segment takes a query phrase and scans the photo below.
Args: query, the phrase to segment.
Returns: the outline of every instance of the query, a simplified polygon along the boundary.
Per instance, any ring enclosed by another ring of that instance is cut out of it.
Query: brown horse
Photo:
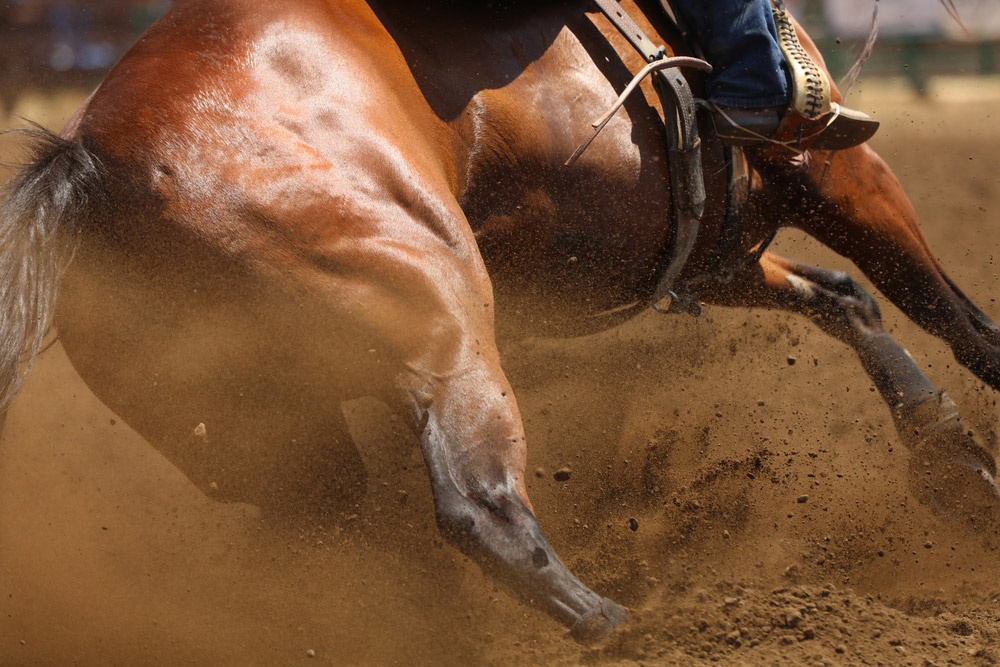
[[[18,385],[22,352],[36,353],[52,312],[67,354],[92,391],[214,498],[252,502],[275,514],[327,510],[362,493],[365,475],[338,408],[341,400],[376,395],[403,414],[422,444],[442,534],[523,599],[549,612],[583,640],[599,637],[624,619],[621,608],[584,587],[563,565],[541,532],[524,489],[524,429],[494,341],[499,333],[576,334],[611,327],[649,306],[672,235],[662,109],[648,82],[572,168],[562,165],[642,62],[589,2],[513,2],[492,8],[441,1],[426,7],[392,0],[189,1],[178,6],[139,40],[58,137],[38,131],[34,158],[8,185],[1,221],[2,376],[8,399]],[[703,127],[708,202],[699,241],[681,278],[708,304],[780,308],[802,313],[856,350],[911,448],[916,492],[953,517],[986,519],[997,505],[993,460],[964,433],[952,403],[932,386],[902,348],[882,330],[876,303],[850,277],[753,250],[782,226],[797,226],[850,259],[909,317],[950,344],[958,360],[994,388],[1000,388],[1000,330],[950,282],[928,248],[909,203],[886,165],[866,145],[836,154],[813,153],[797,167],[760,163],[753,175],[743,231],[732,244],[722,240],[727,197],[722,148]],[[680,43],[654,1],[625,2],[644,30],[671,46]]]

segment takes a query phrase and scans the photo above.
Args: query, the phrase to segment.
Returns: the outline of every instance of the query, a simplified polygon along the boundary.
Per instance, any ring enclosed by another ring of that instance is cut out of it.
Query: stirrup
[[[782,119],[771,145],[765,151],[777,156],[800,153],[812,148],[820,150],[837,150],[861,144],[873,136],[879,127],[879,122],[859,111],[844,108],[832,101],[832,87],[826,72],[814,62],[799,40],[790,15],[783,9],[774,8],[773,14],[778,34],[778,42],[790,74],[792,87],[790,107]]]
[[[811,121],[832,112],[832,87],[826,74],[812,59],[799,40],[793,23],[789,14],[783,9],[772,9],[778,35],[778,43],[789,71],[792,83],[791,109]]]

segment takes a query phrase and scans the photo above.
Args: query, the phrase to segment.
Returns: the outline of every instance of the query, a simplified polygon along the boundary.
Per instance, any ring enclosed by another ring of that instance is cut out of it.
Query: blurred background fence
[[[69,87],[92,88],[143,30],[177,3],[171,0],[12,0],[0,3],[0,96],[8,113],[15,98],[27,90],[49,90]],[[962,25],[950,17],[938,0],[880,0],[880,39],[862,76],[905,76],[917,90],[924,90],[928,77],[938,74],[996,74],[1000,39],[1000,0],[955,0]],[[803,22],[820,45],[835,76],[842,75],[856,58],[868,33],[875,0],[785,0],[795,15]]]
[[[0,3],[0,96],[8,113],[19,96],[28,91],[50,91],[68,88],[91,88],[99,82],[106,72],[145,29],[177,3],[168,0],[11,0]]]
[[[903,76],[919,92],[925,91],[928,78],[935,75],[989,75],[997,73],[1000,42],[1000,0],[955,0],[958,20],[951,16],[939,0],[879,0],[879,40],[861,75],[866,77]],[[820,47],[833,73],[838,76],[846,72],[856,59],[869,32],[875,0],[786,0],[786,4],[805,25]]]

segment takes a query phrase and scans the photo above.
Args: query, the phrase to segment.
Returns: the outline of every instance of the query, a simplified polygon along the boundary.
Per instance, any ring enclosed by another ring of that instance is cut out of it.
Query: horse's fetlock
[[[996,475],[996,464],[991,454],[974,439],[963,423],[957,407],[948,395],[942,391],[910,409],[900,423],[900,433],[912,448],[915,464],[927,468],[942,465],[959,463],[986,471],[991,477]]]
[[[894,416],[901,427],[908,432],[921,433],[930,428],[941,429],[946,427],[954,429],[961,419],[957,407],[948,394],[944,391],[940,391],[917,403],[906,404],[902,402],[894,408]]]

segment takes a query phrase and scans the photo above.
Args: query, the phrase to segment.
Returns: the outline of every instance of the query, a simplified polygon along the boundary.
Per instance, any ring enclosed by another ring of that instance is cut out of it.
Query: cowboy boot
[[[775,9],[773,13],[779,36],[778,42],[787,64],[792,85],[792,98],[789,107],[774,107],[747,109],[714,105],[714,115],[717,132],[722,142],[740,146],[773,145],[777,149],[784,147],[791,152],[801,152],[809,149],[826,150],[838,150],[858,145],[873,137],[879,126],[879,122],[862,112],[844,107],[832,101],[830,82],[825,72],[812,60],[799,41],[789,15],[783,10]]]

